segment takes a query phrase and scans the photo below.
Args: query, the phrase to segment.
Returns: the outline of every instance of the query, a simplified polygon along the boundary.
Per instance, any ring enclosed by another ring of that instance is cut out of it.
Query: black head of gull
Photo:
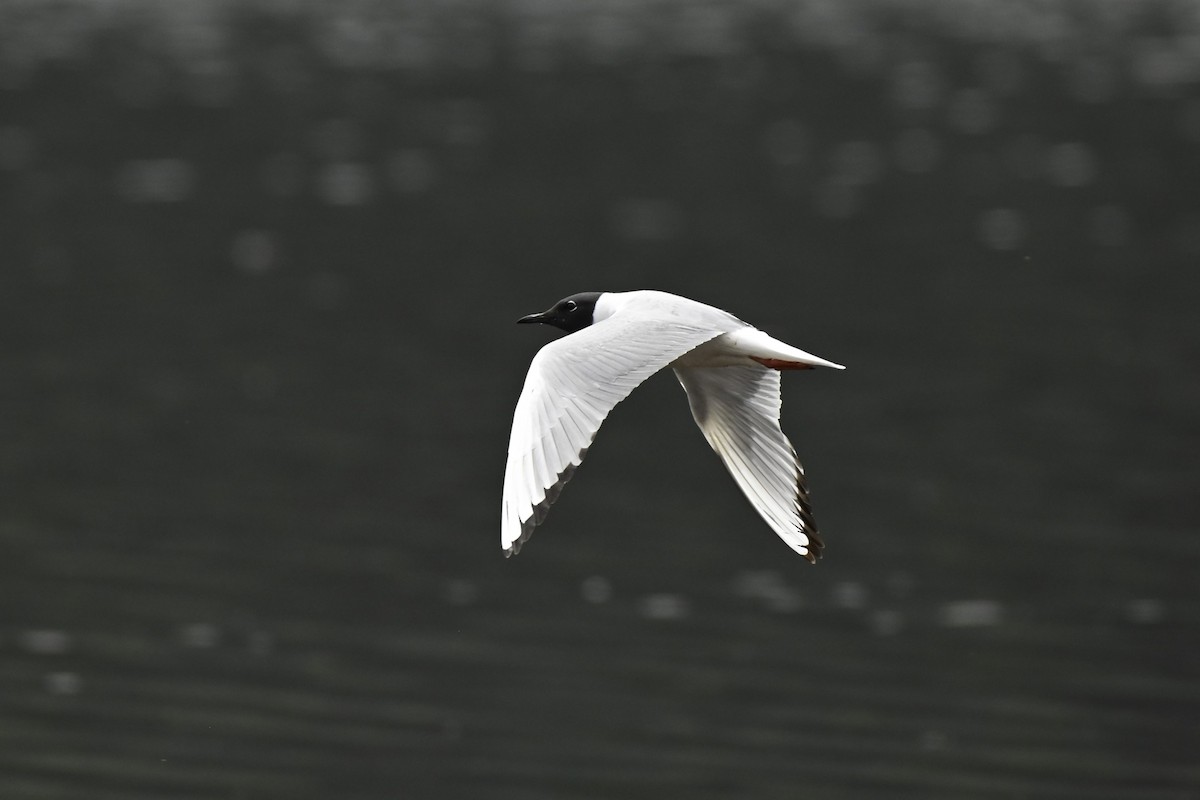
[[[522,317],[517,323],[539,323],[551,325],[567,332],[572,333],[587,327],[593,323],[593,315],[596,303],[602,293],[598,292],[584,292],[571,295],[559,301],[552,307],[546,311]]]

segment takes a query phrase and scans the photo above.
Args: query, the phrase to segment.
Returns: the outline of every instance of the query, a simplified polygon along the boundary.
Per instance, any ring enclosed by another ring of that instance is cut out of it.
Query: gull
[[[845,367],[783,343],[721,309],[662,291],[643,290],[626,292],[585,292],[567,296],[546,311],[522,317],[517,323],[541,323],[559,328],[569,334],[542,347],[533,358],[514,412],[503,487],[501,541],[506,557],[518,553],[582,462],[605,417],[641,383],[664,367],[671,367],[685,391],[696,424],[757,512],[788,546],[814,564],[824,546],[811,514],[804,471],[780,425],[781,393],[780,370]]]

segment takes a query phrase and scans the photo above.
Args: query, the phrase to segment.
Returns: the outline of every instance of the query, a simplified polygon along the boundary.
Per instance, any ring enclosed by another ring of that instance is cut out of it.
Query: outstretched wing
[[[694,419],[743,492],[770,527],[794,550],[813,563],[819,557],[823,544],[811,514],[803,469],[790,442],[780,428],[779,420],[781,407],[780,376],[775,370],[756,366],[732,366],[717,368],[676,368],[675,372],[687,394]]]
[[[520,550],[582,461],[603,420],[614,407],[647,378],[697,346],[720,335],[723,330],[662,320],[625,317],[618,314],[546,345],[534,357],[515,410],[503,489],[501,543],[509,557]]]

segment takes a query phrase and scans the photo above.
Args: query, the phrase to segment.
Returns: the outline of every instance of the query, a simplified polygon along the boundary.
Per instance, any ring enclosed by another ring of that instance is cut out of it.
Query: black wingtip
[[[534,516],[522,521],[521,536],[513,543],[508,552],[509,556],[519,553],[524,543],[530,539],[534,530],[544,516],[546,508],[542,508],[539,515],[539,509],[534,508]]]
[[[535,528],[542,523],[548,514],[550,508],[560,495],[564,486],[573,476],[579,464],[572,464],[567,466],[559,476],[555,484],[547,488],[544,499],[532,509],[531,517],[521,521],[521,534],[504,553],[506,558],[519,553],[523,544],[530,539]],[[578,456],[580,463],[586,454],[588,448],[584,448]]]
[[[809,563],[815,565],[818,560],[822,558],[822,552],[825,546],[824,542],[818,530],[812,513],[806,479],[803,470],[797,461],[798,468],[796,501],[802,529],[808,539],[807,552],[803,555]]]
[[[822,557],[822,552],[824,547],[824,543],[820,535],[814,530],[806,530],[805,533],[809,541],[807,551],[804,556],[809,563],[815,565]]]

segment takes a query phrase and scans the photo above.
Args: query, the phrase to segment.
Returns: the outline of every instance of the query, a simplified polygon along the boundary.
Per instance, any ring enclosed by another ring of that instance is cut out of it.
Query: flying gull
[[[780,370],[845,367],[783,343],[720,309],[666,292],[645,290],[626,292],[584,292],[564,298],[547,311],[523,317],[517,322],[549,324],[569,334],[543,347],[533,359],[515,410],[503,487],[501,543],[507,557],[519,552],[581,463],[600,426],[612,409],[651,375],[670,365],[685,390],[695,422],[754,508],[787,545],[814,564],[823,546],[811,513],[803,468],[779,423],[781,403]]]

